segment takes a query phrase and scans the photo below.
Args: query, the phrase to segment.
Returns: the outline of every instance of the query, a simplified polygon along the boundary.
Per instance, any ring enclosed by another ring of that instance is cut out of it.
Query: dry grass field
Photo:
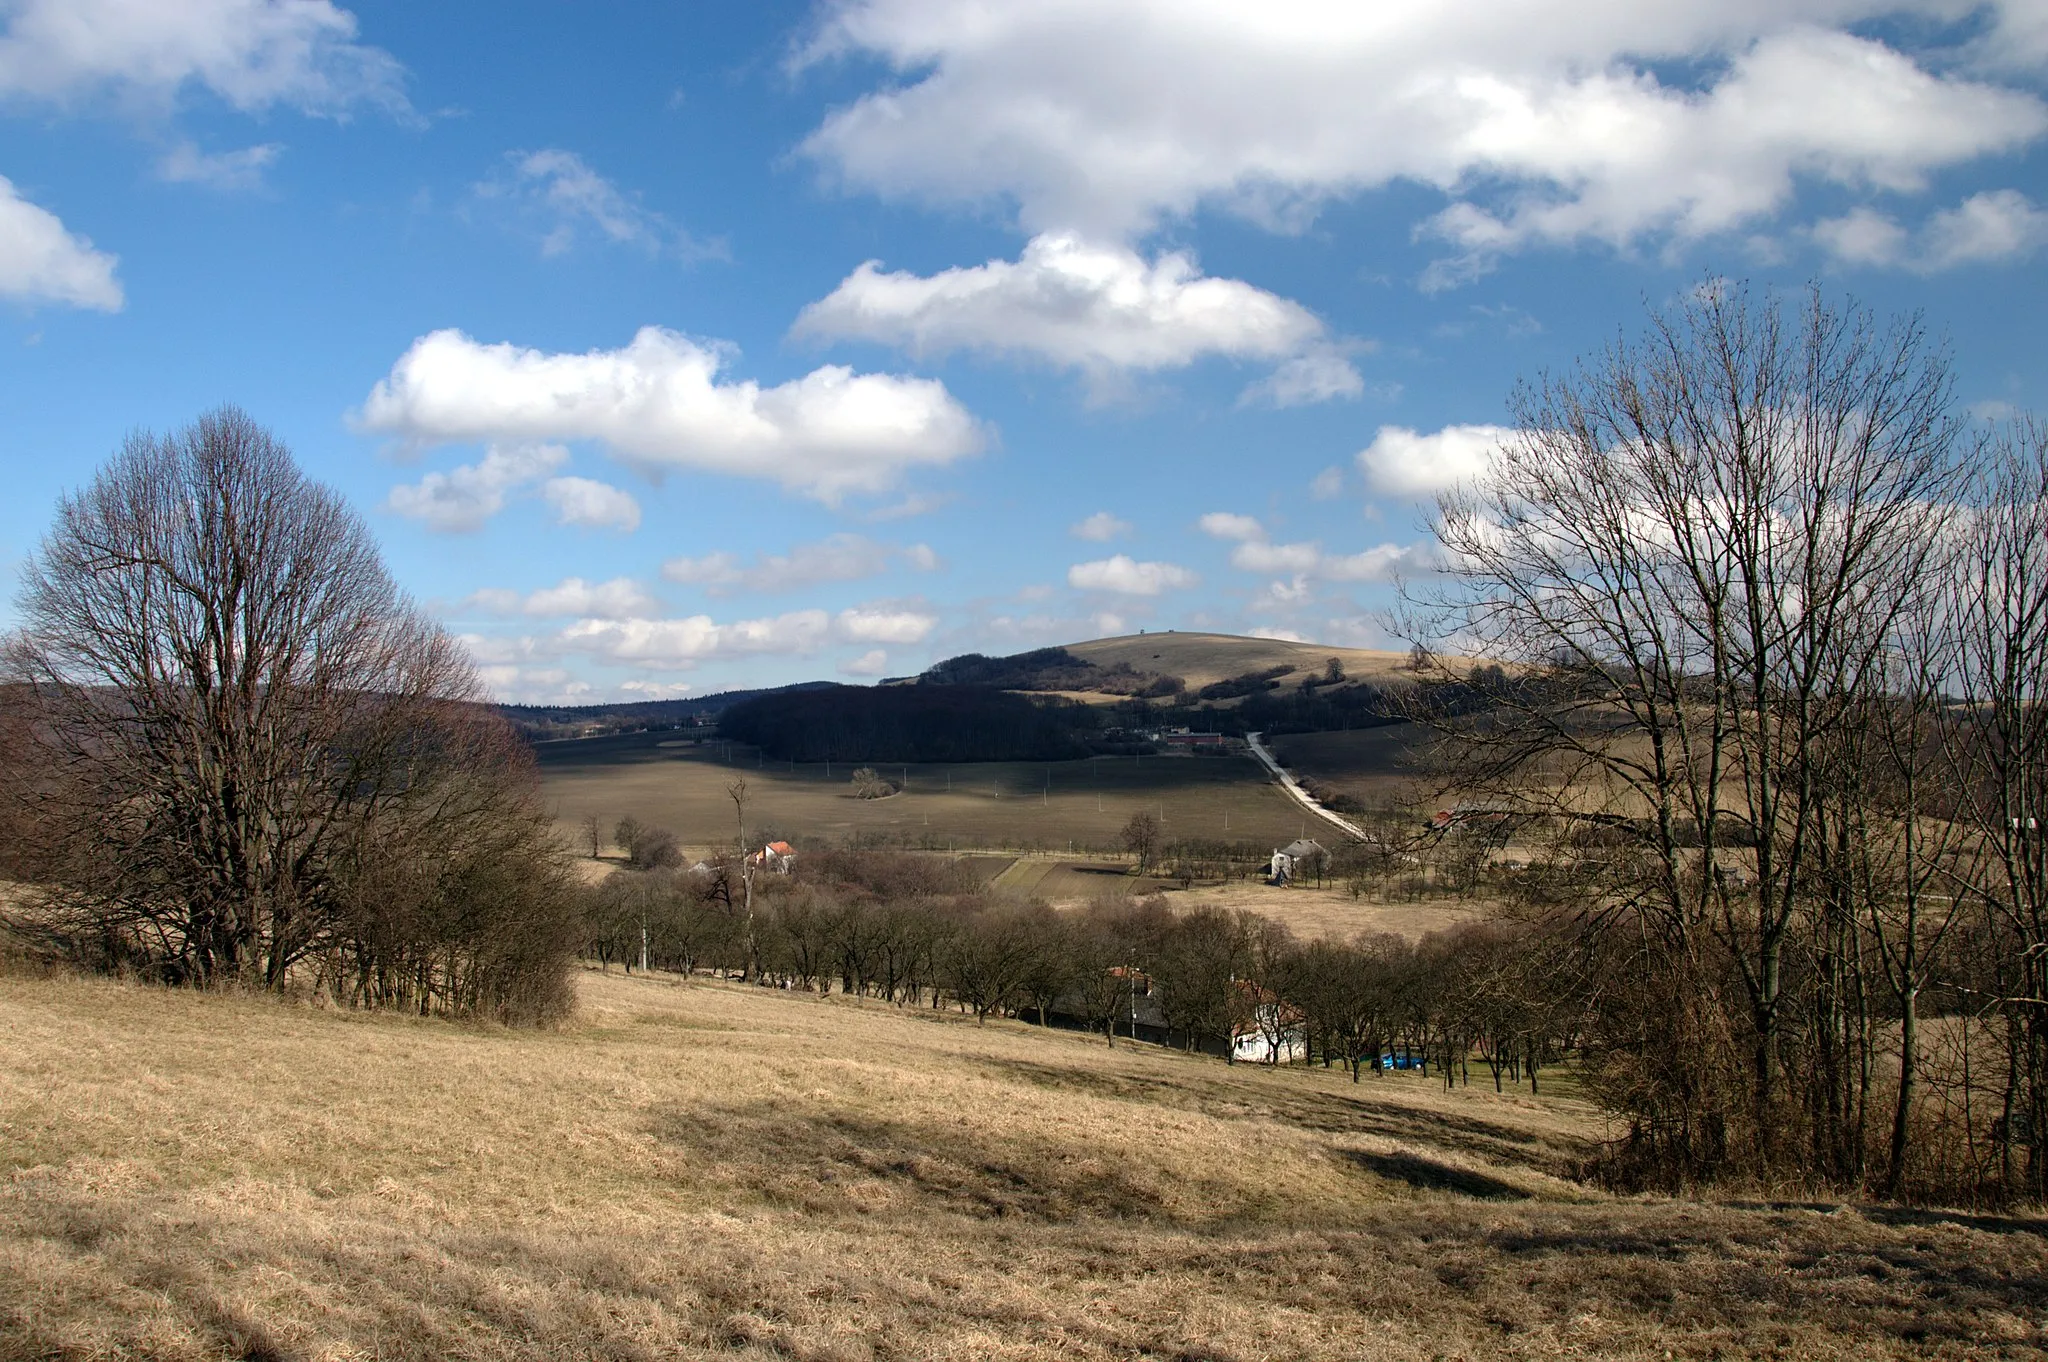
[[[878,768],[893,783],[907,781],[901,794],[873,801],[854,798],[846,763],[776,764],[748,750],[659,732],[539,744],[543,794],[566,833],[592,813],[608,828],[624,815],[671,828],[693,849],[730,845],[736,826],[726,784],[738,775],[749,783],[749,831],[833,843],[873,835],[912,845],[1060,850],[1116,847],[1120,828],[1137,811],[1160,815],[1167,838],[1194,837],[1283,845],[1302,833],[1305,817],[1249,757],[1189,756],[1118,757],[1053,763],[908,764]]]
[[[703,982],[585,975],[578,1018],[556,1033],[518,1033],[62,977],[0,979],[0,1357],[611,1359],[741,1357],[798,1359],[1727,1358],[2036,1357],[2048,1342],[2048,1224],[1947,1214],[1611,1199],[1569,1179],[1598,1122],[1571,1100],[1439,1090],[1422,1078],[1265,1070],[1028,1028]]]

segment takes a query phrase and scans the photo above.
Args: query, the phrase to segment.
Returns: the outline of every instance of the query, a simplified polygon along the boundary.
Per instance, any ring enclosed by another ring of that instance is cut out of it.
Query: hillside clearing
[[[579,1019],[558,1033],[517,1033],[69,978],[0,979],[0,1357],[313,1357],[1258,1358],[2035,1356],[2048,1306],[2042,1224],[1967,1216],[1610,1199],[1568,1180],[1595,1117],[1571,1100],[1443,1091],[1408,1075],[1351,1084],[1324,1070],[1273,1072],[1060,1033],[728,985],[585,974]]]

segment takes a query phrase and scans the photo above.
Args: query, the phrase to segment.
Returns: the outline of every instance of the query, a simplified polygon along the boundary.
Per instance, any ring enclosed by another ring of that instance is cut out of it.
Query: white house
[[[1277,885],[1283,884],[1299,873],[1314,873],[1317,868],[1328,864],[1328,852],[1312,839],[1300,839],[1272,853],[1268,882]]]

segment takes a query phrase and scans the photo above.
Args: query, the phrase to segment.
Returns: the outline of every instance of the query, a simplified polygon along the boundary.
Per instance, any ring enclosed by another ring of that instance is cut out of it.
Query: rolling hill
[[[1101,668],[1126,665],[1137,671],[1179,676],[1191,691],[1239,676],[1288,668],[1274,677],[1284,686],[1298,686],[1303,679],[1323,676],[1328,658],[1337,657],[1347,680],[1389,685],[1409,679],[1407,653],[1343,648],[1320,644],[1222,634],[1169,631],[1106,638],[1066,645],[1066,651]]]

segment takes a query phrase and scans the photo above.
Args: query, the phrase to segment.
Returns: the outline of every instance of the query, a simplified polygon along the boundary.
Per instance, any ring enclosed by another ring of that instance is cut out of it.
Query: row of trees
[[[463,649],[396,589],[364,524],[333,491],[304,479],[287,450],[240,412],[227,408],[167,438],[136,435],[84,490],[67,497],[22,580],[18,628],[0,651],[7,704],[0,739],[0,872],[36,886],[20,929],[75,957],[177,983],[281,988],[310,978],[342,1001],[538,1021],[565,1010],[576,936],[570,896],[540,804],[531,754],[491,706]]]
[[[1516,427],[1480,477],[1442,497],[1435,517],[1445,571],[1409,623],[1427,659],[1475,653],[1507,666],[1485,712],[1462,718],[1418,711],[1450,736],[1448,783],[1551,832],[1539,876],[1549,906],[1574,914],[1609,973],[1592,1001],[1587,1040],[1597,1094],[1626,1121],[1643,1175],[1671,1183],[1731,1176],[1903,1192],[1922,1169],[1968,1167],[1967,1196],[2048,1195],[2048,467],[2048,442],[2035,426],[1973,426],[1957,411],[1947,359],[1910,320],[1886,326],[1813,293],[1785,308],[1716,283],[1633,339],[1519,394]]]
[[[586,953],[608,966],[645,960],[658,969],[725,971],[773,986],[874,997],[905,1006],[952,1006],[981,1018],[1008,1016],[1089,1027],[1113,1043],[1140,1019],[1180,1046],[1228,1050],[1232,1036],[1266,1030],[1277,1044],[1292,1032],[1318,1063],[1345,1065],[1356,1079],[1393,1050],[1428,1059],[1448,1081],[1468,1076],[1473,1057],[1491,1068],[1495,1083],[1528,1080],[1576,1044],[1583,997],[1567,985],[1579,972],[1555,967],[1574,947],[1568,930],[1472,925],[1412,944],[1388,935],[1354,943],[1298,942],[1281,924],[1258,914],[1205,909],[1175,914],[1162,897],[1105,899],[1071,913],[990,895],[966,867],[936,858],[885,852],[818,852],[806,857],[795,875],[757,880],[753,941],[747,936],[740,868],[725,857],[698,871],[616,875],[591,892]]]

